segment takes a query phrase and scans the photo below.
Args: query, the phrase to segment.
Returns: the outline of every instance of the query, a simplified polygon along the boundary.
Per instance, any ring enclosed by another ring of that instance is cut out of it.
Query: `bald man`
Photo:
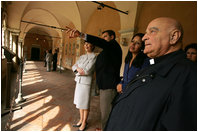
[[[155,130],[160,131],[188,131],[197,130],[197,93],[196,89],[197,84],[196,65],[194,64],[185,57],[185,52],[181,50],[182,44],[182,40],[183,32],[182,27],[180,23],[174,19],[165,17],[161,17],[153,20],[149,24],[146,30],[146,33],[143,39],[145,42],[145,46],[144,53],[148,55],[151,58],[149,67],[142,70],[136,76],[128,85],[125,92],[114,102],[112,110],[107,124],[104,130],[113,131],[151,131]]]

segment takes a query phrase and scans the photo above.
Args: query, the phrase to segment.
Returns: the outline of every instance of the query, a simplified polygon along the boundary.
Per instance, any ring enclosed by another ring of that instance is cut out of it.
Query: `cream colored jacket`
[[[93,72],[94,72],[96,59],[98,57],[93,53],[89,53],[91,54],[85,54],[81,56],[80,57],[77,61],[72,67],[73,72],[76,71],[77,67],[77,66],[83,69],[85,74],[86,75],[81,75],[77,72],[75,72],[76,78],[75,76],[75,81],[78,83],[91,85]]]

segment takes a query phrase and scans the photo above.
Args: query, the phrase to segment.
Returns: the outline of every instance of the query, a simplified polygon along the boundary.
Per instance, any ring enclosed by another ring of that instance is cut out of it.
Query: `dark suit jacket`
[[[159,131],[163,130],[170,131],[192,131],[197,129],[197,73],[196,64],[187,59],[183,51],[177,51],[155,59],[156,64],[150,66],[144,69],[128,84],[125,91],[115,102],[107,124],[105,130],[112,131],[151,131],[155,130]]]
[[[57,53],[54,53],[53,56],[53,62],[56,63],[57,63]]]
[[[96,79],[99,89],[115,89],[117,85],[120,81],[120,69],[122,62],[122,51],[120,46],[117,42],[116,40],[112,40],[109,42],[108,42],[105,40],[94,36],[88,35],[87,36],[87,41],[98,47],[102,48],[103,50],[98,56],[96,62]]]

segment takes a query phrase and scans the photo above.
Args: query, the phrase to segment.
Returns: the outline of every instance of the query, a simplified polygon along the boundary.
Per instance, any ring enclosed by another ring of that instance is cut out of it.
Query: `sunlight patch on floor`
[[[47,92],[48,90],[49,89],[45,89],[45,90],[34,93],[33,93],[29,95],[23,97],[25,98],[31,98],[37,96],[38,96]]]
[[[36,79],[40,79],[42,77],[40,76],[36,76],[38,77],[29,78],[29,77],[22,80],[25,81],[31,81]]]
[[[43,79],[39,79],[41,80],[37,80],[29,82],[23,83],[22,86],[30,85],[36,83],[44,81]]]
[[[71,125],[70,124],[66,124],[63,128],[62,130],[65,131],[71,131]]]

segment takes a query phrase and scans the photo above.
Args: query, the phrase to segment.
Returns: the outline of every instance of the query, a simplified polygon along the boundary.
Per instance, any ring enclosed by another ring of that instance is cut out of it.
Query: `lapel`
[[[87,54],[84,54],[81,61],[81,64],[84,64],[87,60],[88,58]]]
[[[89,60],[92,60],[95,56],[95,54],[93,53],[89,54],[90,55],[86,54],[85,54],[82,59],[82,64],[80,65],[85,66],[91,61]]]
[[[89,59],[92,59],[96,56],[94,55],[96,54],[92,53],[90,54],[89,55]],[[88,55],[87,54],[87,56],[88,56]]]

